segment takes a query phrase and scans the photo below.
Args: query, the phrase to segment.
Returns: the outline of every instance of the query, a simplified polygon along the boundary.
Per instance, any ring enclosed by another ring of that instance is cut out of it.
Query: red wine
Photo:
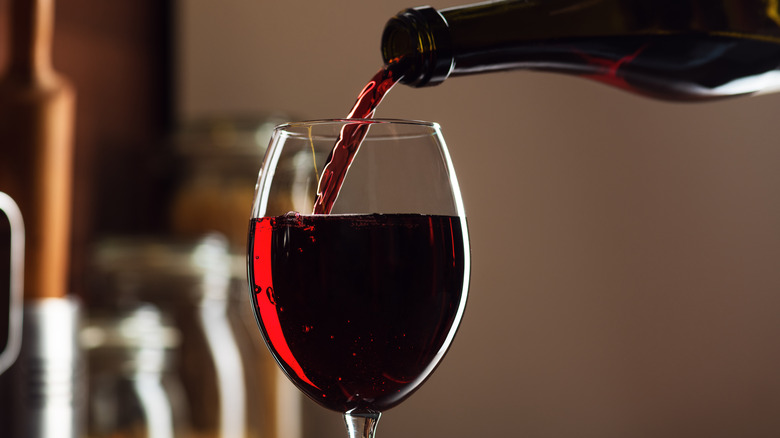
[[[468,252],[464,238],[464,225],[459,217],[404,214],[392,215],[289,215],[254,219],[250,224],[249,270],[255,314],[269,348],[287,375],[305,393],[321,405],[340,412],[381,412],[394,406],[410,395],[429,376],[449,347],[465,305]]]
[[[344,125],[332,151],[329,156],[320,179],[313,214],[329,214],[341,188],[346,172],[368,131],[370,124],[358,121]],[[367,84],[360,93],[356,102],[346,119],[367,119],[372,118],[375,110],[384,96],[400,78],[398,71],[402,65],[398,63],[389,63],[382,68]]]

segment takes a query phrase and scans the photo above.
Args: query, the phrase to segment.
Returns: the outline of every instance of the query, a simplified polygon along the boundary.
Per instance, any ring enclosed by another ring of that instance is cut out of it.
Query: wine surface
[[[396,215],[290,215],[253,219],[250,225],[249,269],[256,315],[266,342],[288,377],[305,393],[322,406],[341,412],[381,412],[394,406],[410,395],[432,372],[448,348],[465,306],[464,265],[469,254],[464,245],[463,223],[459,217],[402,214]]]

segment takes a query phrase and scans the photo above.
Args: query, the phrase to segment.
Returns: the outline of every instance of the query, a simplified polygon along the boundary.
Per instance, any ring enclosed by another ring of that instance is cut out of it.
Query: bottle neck
[[[399,82],[418,87],[438,84],[448,77],[454,66],[454,58],[447,21],[441,14],[432,7],[425,6],[405,10],[389,20],[384,30],[382,38],[382,53],[384,61],[387,65],[401,62],[405,63],[403,76]]]
[[[10,53],[8,71],[9,76],[22,80],[46,80],[53,74],[51,62],[51,55],[54,12],[54,0],[13,0],[11,4],[11,12]]]

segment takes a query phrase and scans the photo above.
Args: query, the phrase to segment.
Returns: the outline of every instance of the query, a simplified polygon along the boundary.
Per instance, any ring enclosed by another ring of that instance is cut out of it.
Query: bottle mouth
[[[403,76],[399,82],[417,87],[435,85],[442,82],[448,77],[454,66],[454,61],[448,29],[448,24],[442,15],[429,5],[405,10],[390,19],[385,27],[382,37],[382,51],[383,61],[388,65],[399,63],[405,64],[402,68]]]

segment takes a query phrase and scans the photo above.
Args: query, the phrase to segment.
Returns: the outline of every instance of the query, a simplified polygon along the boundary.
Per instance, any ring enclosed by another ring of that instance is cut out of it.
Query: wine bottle
[[[748,0],[506,0],[461,6],[438,10],[428,6],[406,9],[389,20],[382,35],[382,55],[386,64],[401,63],[404,75],[400,82],[417,87],[439,84],[449,77],[494,71],[519,69],[563,73],[589,78],[623,89],[656,98],[681,101],[694,101],[780,90],[780,11],[777,1]]]
[[[10,2],[10,33],[9,61],[5,72],[0,78],[0,188],[14,198],[19,205],[26,223],[25,299],[62,298],[67,294],[69,286],[70,258],[73,135],[75,111],[75,90],[69,81],[55,71],[51,63],[54,19],[54,0],[19,0]]]
[[[25,222],[25,243],[23,325],[22,343],[18,360],[1,378],[7,379],[11,401],[0,400],[0,436],[39,438],[51,437],[74,438],[81,436],[81,365],[77,341],[80,313],[79,300],[69,293],[73,163],[73,142],[76,92],[71,83],[55,71],[51,63],[54,25],[54,0],[14,0],[9,2],[9,54],[5,72],[0,78],[0,188],[17,202]]]

